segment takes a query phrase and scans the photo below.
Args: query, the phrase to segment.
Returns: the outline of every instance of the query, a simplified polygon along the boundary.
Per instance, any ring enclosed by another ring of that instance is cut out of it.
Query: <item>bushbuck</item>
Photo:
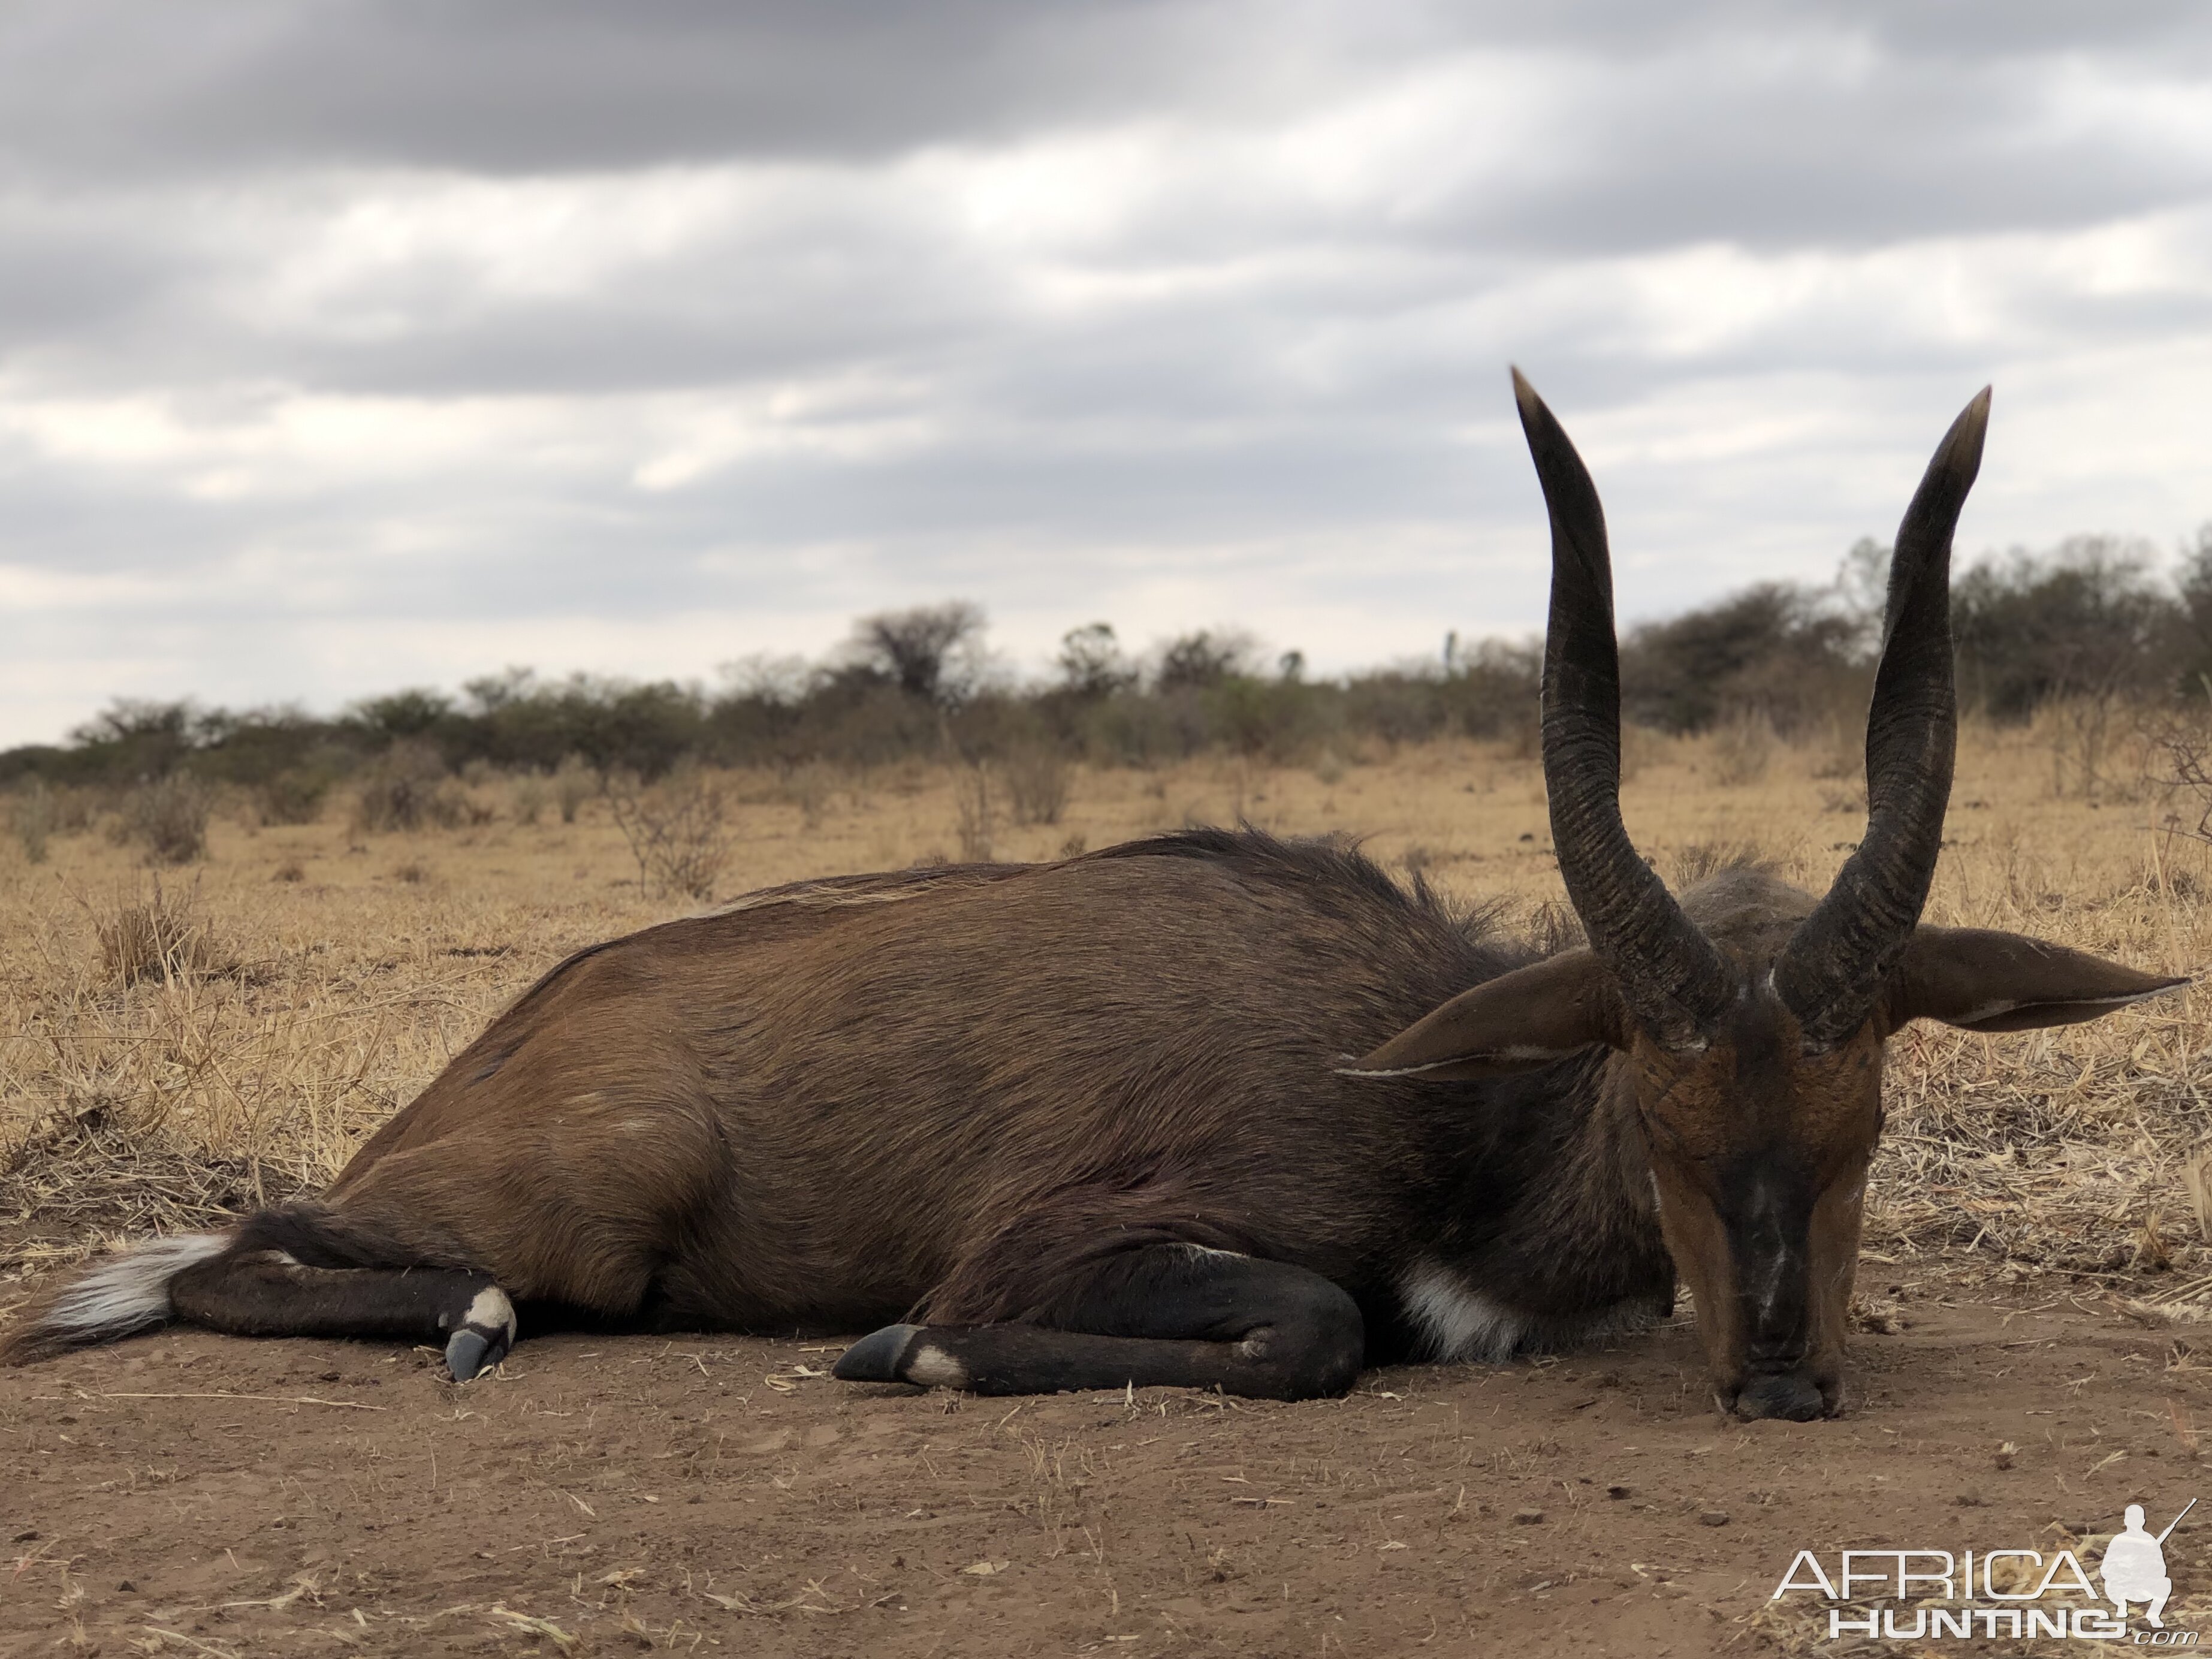
[[[1818,900],[1753,868],[1726,872],[1674,897],[1629,841],[1619,809],[1619,666],[1607,539],[1597,493],[1566,435],[1517,372],[1514,390],[1551,519],[1553,570],[1542,686],[1542,750],[1556,856],[1586,944],[1541,950],[1334,842],[1284,842],[1249,830],[1168,834],[1048,864],[964,866],[795,884],[583,951],[551,969],[366,1144],[321,1197],[259,1211],[226,1230],[158,1241],[94,1266],[27,1312],[5,1347],[19,1361],[179,1318],[227,1333],[439,1340],[456,1382],[501,1358],[526,1319],[626,1329],[859,1333],[836,1375],[1002,1394],[1170,1383],[1287,1399],[1342,1392],[1364,1366],[1407,1358],[1492,1360],[1634,1327],[1668,1310],[1686,1279],[1718,1406],[1749,1419],[1835,1412],[1867,1171],[1881,1127],[1884,1041],[1916,1018],[1999,1032],[2085,1020],[2184,983],[2007,933],[1918,926],[1941,842],[1957,727],[1948,611],[1950,538],[1982,453],[1989,393],[1972,400],[1939,447],[1899,530],[1867,737],[1868,829],[1830,890]]]

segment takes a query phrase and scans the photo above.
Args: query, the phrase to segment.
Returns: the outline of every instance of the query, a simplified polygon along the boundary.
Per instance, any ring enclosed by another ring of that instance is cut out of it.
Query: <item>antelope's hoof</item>
[[[517,1333],[517,1322],[510,1299],[495,1285],[477,1293],[463,1316],[463,1322],[446,1344],[445,1361],[452,1379],[458,1383],[470,1381],[489,1367],[499,1364],[510,1350]]]
[[[453,1381],[458,1383],[468,1382],[489,1365],[496,1364],[507,1351],[507,1344],[501,1337],[465,1328],[454,1333],[445,1347],[445,1362]]]
[[[910,1342],[921,1328],[910,1324],[896,1324],[881,1328],[848,1347],[833,1367],[833,1376],[841,1381],[891,1382],[904,1381],[897,1368]]]

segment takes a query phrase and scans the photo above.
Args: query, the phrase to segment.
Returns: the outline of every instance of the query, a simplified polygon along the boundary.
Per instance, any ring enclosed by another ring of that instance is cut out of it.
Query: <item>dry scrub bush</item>
[[[447,777],[444,763],[434,746],[418,738],[394,741],[385,755],[364,771],[359,786],[354,824],[360,830],[410,832],[427,827],[453,828],[466,816],[459,790]]]
[[[553,777],[552,785],[562,822],[565,824],[574,824],[581,805],[599,789],[599,782],[589,766],[579,757],[572,755],[565,758]]]
[[[138,787],[125,798],[116,832],[118,840],[139,845],[149,863],[180,864],[195,861],[205,857],[207,825],[212,799],[207,786],[180,772]]]
[[[954,775],[955,828],[963,861],[972,863],[989,862],[993,859],[996,812],[989,772],[985,766],[978,763],[958,769]]]
[[[1742,712],[1716,726],[1711,739],[1714,781],[1725,787],[1742,787],[1764,780],[1771,762],[1777,736],[1771,723],[1763,713]]]
[[[1073,769],[1064,757],[1054,749],[1037,745],[1018,748],[1006,757],[1003,768],[1012,818],[1017,824],[1057,824],[1070,795]]]
[[[256,794],[260,820],[264,824],[298,826],[318,822],[332,780],[321,772],[295,769],[281,773],[260,786]]]
[[[2057,798],[2127,799],[2125,750],[2135,746],[2128,741],[2136,728],[2118,693],[2106,691],[2052,699],[2039,707],[2030,724],[2031,733],[2048,752],[2051,763],[2051,793]]]
[[[93,789],[57,787],[53,792],[56,832],[65,835],[86,833],[93,828],[101,804]]]
[[[53,793],[42,779],[33,776],[17,790],[11,808],[11,826],[29,864],[45,863],[48,856],[50,838],[54,830],[56,816]]]
[[[538,823],[551,793],[547,780],[536,774],[526,774],[514,781],[511,794],[511,806],[515,821],[520,824],[534,825]]]
[[[2164,807],[2163,822],[2167,830],[2212,845],[2212,711],[2202,704],[2159,710],[2147,716],[2142,729],[2146,762],[2145,785]]]
[[[628,775],[609,780],[607,795],[611,811],[637,863],[641,890],[672,892],[702,900],[711,898],[735,838],[723,789],[696,769],[681,768],[647,790]]]
[[[781,781],[780,794],[784,800],[800,808],[802,827],[809,831],[820,829],[832,794],[833,775],[829,768],[818,763],[810,762],[792,768]]]

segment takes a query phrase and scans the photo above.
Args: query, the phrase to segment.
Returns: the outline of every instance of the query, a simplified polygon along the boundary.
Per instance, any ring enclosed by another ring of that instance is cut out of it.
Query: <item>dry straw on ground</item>
[[[318,1187],[508,1000],[568,951],[694,907],[665,889],[691,884],[721,896],[777,882],[944,855],[1039,859],[1195,820],[1249,819],[1279,833],[1361,832],[1379,861],[1467,897],[1506,895],[1531,923],[1560,897],[1537,767],[1510,748],[1460,743],[1305,769],[1201,760],[1164,773],[1078,772],[1057,816],[1000,812],[997,781],[915,763],[831,779],[731,775],[686,785],[716,792],[728,837],[720,870],[692,882],[641,871],[605,798],[555,797],[573,823],[545,812],[543,789],[479,780],[469,814],[424,814],[414,830],[378,831],[336,793],[315,823],[265,825],[253,811],[217,811],[196,884],[153,888],[137,850],[85,828],[51,830],[39,865],[15,837],[0,845],[0,1276],[23,1273],[123,1235],[202,1224],[225,1212]],[[1887,1132],[1869,1198],[1867,1279],[2066,1272],[2150,1309],[2212,1302],[2202,1145],[2212,1135],[2207,1023],[2190,994],[2084,1026],[2004,1038],[1917,1028],[1893,1045]],[[2170,802],[2051,793],[2052,768],[2036,733],[1969,730],[1930,921],[2027,930],[2158,970],[2201,974],[2207,965],[2208,849],[2163,824]],[[1747,778],[1733,739],[1638,738],[1626,811],[1642,846],[1676,880],[1752,851],[1808,884],[1825,884],[1859,835],[1858,821],[1826,807],[1827,749],[1775,746],[1758,778]]]

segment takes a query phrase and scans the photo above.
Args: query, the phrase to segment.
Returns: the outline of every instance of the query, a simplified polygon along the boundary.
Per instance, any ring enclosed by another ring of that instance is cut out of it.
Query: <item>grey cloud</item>
[[[1639,244],[1659,218],[1663,234],[1862,235],[2106,209],[2203,175],[2203,157],[2178,158],[2106,133],[2035,131],[2051,78],[2088,72],[2139,81],[2201,79],[2212,58],[2212,27],[2193,5],[1770,7],[1741,3],[1309,7],[1129,0],[1112,4],[934,3],[652,3],[614,8],[576,0],[509,0],[456,7],[416,0],[285,0],[274,3],[43,0],[0,24],[0,144],[21,168],[65,178],[361,166],[525,175],[785,157],[868,161],[931,143],[985,143],[1158,114],[1263,128],[1324,100],[1474,51],[1517,52],[1595,79],[1526,158],[1534,175],[1556,172],[1557,151],[1595,163],[1501,207],[1466,204],[1453,224],[1503,238]],[[1863,53],[1863,76],[1838,71]]]
[[[28,600],[6,626],[55,669],[138,655],[213,687],[302,671],[301,640],[577,617],[649,626],[693,614],[817,617],[959,592],[1064,627],[1164,582],[1303,616],[1388,617],[1413,649],[1450,623],[1533,621],[1540,602],[1540,517],[1504,393],[1503,363],[1519,359],[1590,447],[1621,536],[1623,611],[1643,614],[1756,575],[1820,576],[1850,536],[1887,529],[1942,421],[1992,372],[2030,373],[2069,419],[2101,422],[2106,404],[2062,386],[2068,364],[2212,350],[2212,19],[2199,4],[1938,6],[1256,4],[480,4],[74,1],[0,15],[0,578],[152,583],[147,596]],[[1154,149],[1096,234],[996,242],[932,186],[928,168],[1111,131]],[[605,270],[560,283],[501,270],[462,234],[379,231],[375,204],[467,217],[476,185],[588,216],[560,251],[608,256]],[[295,404],[380,400],[434,417],[476,399],[495,437],[459,435],[452,459],[253,446]],[[2093,515],[2190,499],[2191,479],[2165,473],[2107,490],[2015,481],[2016,512],[2090,513],[2049,530],[2172,528]],[[2085,276],[2056,239],[2156,218],[2183,281]],[[123,453],[80,407],[66,442],[40,422],[102,398],[158,408],[178,423],[176,452]],[[587,219],[674,180],[731,187],[665,237]],[[1318,138],[1316,124],[1358,109],[1414,123],[1348,182],[1328,171],[1367,137]],[[714,428],[788,391],[768,444],[714,451]],[[708,453],[671,488],[643,488],[638,470],[691,436]],[[1433,78],[1459,74],[1510,94],[1492,111],[1439,100]],[[1698,315],[1681,289],[1741,282],[1747,313]]]
[[[1714,240],[1757,249],[1863,248],[1907,238],[2084,226],[2201,198],[2212,186],[2212,147],[2057,107],[2068,86],[2212,90],[2212,20],[2190,6],[2060,8],[1472,7],[1403,9],[1363,33],[1333,9],[1206,6],[836,5],[133,5],[84,1],[20,8],[0,30],[0,144],[42,194],[0,223],[14,277],[0,289],[0,338],[32,332],[94,378],[108,354],[143,373],[277,374],[339,387],[488,392],[698,384],[912,347],[992,325],[991,280],[948,227],[912,223],[878,174],[827,173],[750,222],[629,272],[621,290],[480,307],[434,258],[376,272],[334,301],[392,310],[406,325],[374,340],[291,333],[222,302],[344,185],[343,166],[543,174],[793,157],[854,165],[928,142],[978,142],[1166,110],[1194,119],[1194,143],[1419,71],[1464,48],[1536,53],[1526,70],[1547,101],[1516,154],[1418,205],[1229,194],[1212,176],[1170,179],[1094,263],[1103,270],[1240,258],[1258,247],[1398,251],[1430,262],[1436,284],[1480,283],[1486,262],[1628,254]],[[200,246],[202,212],[222,221],[240,195],[268,198],[266,222],[240,215],[220,249]]]
[[[964,0],[939,3],[723,3],[698,0],[609,7],[579,0],[502,0],[459,7],[423,0],[276,0],[276,3],[144,5],[99,0],[21,8],[0,56],[15,68],[0,87],[16,153],[84,170],[343,163],[510,173],[620,168],[744,155],[870,157],[953,136],[988,139],[1036,125],[1095,118],[1142,104],[1159,82],[1199,84],[1208,67],[1177,49],[1188,33],[1182,7],[1164,3],[1043,6]]]

